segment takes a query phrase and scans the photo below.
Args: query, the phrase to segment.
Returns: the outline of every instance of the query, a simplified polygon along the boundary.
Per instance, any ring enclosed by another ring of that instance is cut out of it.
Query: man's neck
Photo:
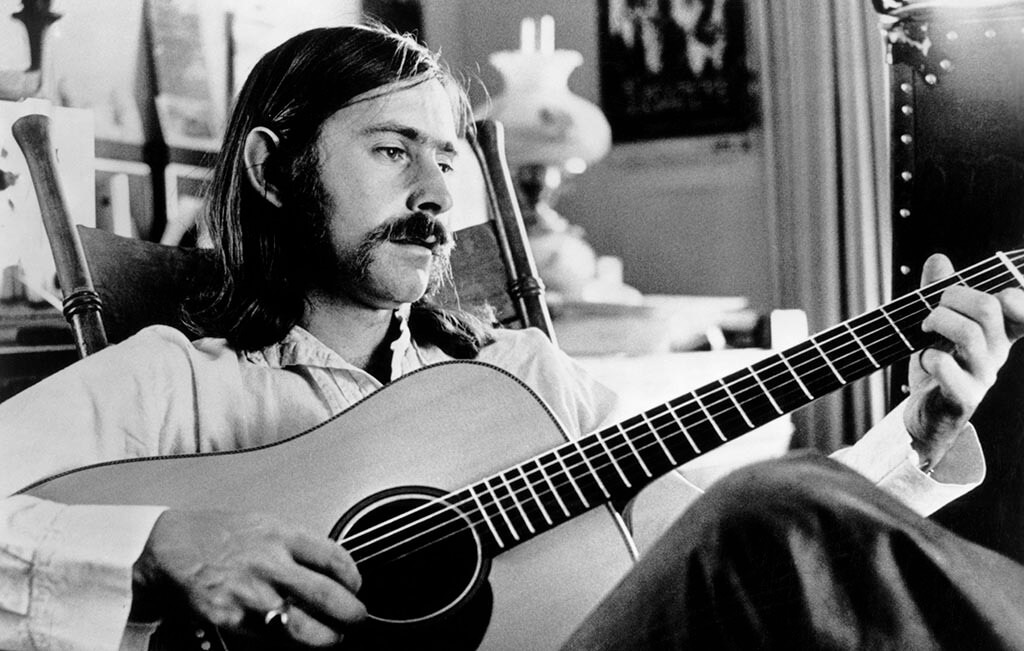
[[[395,335],[390,332],[393,320],[394,309],[376,309],[348,304],[323,303],[313,300],[302,324],[305,329],[351,364],[370,373],[383,382],[390,381],[391,359],[390,345]]]

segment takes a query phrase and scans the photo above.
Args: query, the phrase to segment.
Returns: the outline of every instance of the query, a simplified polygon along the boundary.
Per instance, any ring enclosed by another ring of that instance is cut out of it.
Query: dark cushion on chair
[[[109,341],[116,344],[147,325],[162,324],[174,327],[192,335],[191,329],[183,323],[182,302],[196,289],[214,281],[214,262],[212,252],[203,249],[168,246],[119,236],[105,231],[80,226],[78,229],[95,287],[103,303],[103,319]]]

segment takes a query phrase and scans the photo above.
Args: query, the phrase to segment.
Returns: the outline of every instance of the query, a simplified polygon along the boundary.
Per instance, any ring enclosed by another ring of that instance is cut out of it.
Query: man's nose
[[[452,207],[453,201],[446,177],[436,162],[430,161],[419,166],[413,188],[408,201],[408,209],[416,211],[421,211],[435,216],[447,211]]]

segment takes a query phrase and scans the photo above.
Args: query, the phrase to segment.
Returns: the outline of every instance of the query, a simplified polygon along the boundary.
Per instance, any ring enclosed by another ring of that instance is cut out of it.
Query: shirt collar
[[[256,351],[246,351],[241,355],[249,362],[274,368],[285,368],[291,366],[309,366],[353,370],[359,370],[341,356],[302,327],[295,325],[281,341]],[[401,373],[401,363],[412,345],[412,340],[408,322],[410,304],[404,304],[393,312],[399,323],[399,333],[390,346],[392,352],[391,369],[391,379],[397,378]]]

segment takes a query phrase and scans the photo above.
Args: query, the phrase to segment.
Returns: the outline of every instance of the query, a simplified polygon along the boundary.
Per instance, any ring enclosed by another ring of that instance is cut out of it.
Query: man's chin
[[[360,274],[362,281],[357,283],[365,288],[368,294],[375,294],[382,298],[386,297],[399,303],[413,303],[426,296],[430,296],[445,284],[451,282],[450,262],[446,255],[436,253],[429,261],[413,260],[404,255],[390,258],[383,256],[374,259],[374,263]]]
[[[433,281],[433,274],[417,274],[418,276],[415,281],[410,280],[398,286],[393,288],[392,296],[397,301],[401,303],[414,303],[424,297],[432,293],[432,288],[435,284]]]

